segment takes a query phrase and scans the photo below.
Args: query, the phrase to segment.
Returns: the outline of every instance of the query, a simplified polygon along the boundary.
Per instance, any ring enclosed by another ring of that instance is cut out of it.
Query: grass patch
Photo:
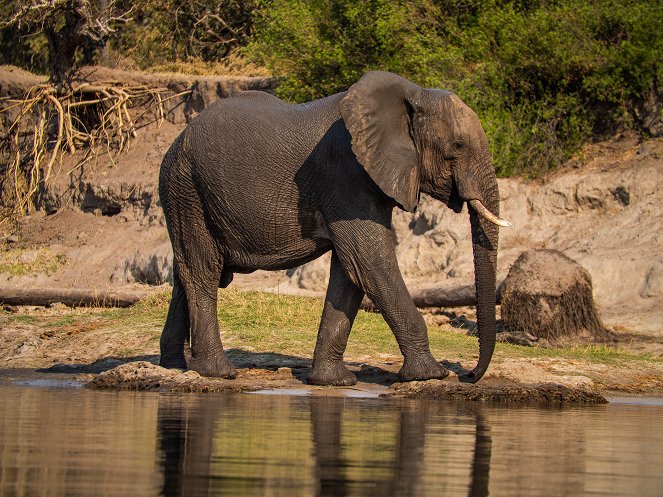
[[[0,273],[8,274],[13,277],[29,275],[42,274],[50,275],[56,273],[60,267],[66,264],[66,257],[61,254],[52,254],[48,248],[43,248],[35,250],[13,249],[0,252]]]
[[[627,361],[638,361],[663,363],[663,358],[655,356],[651,354],[639,354],[633,353],[608,345],[580,345],[568,347],[549,349],[534,347],[522,347],[506,344],[498,344],[498,351],[504,351],[506,354],[521,357],[542,357],[575,359],[599,363],[612,364]]]
[[[225,348],[236,348],[259,352],[272,352],[312,358],[324,299],[228,289],[219,291],[218,317]],[[642,361],[663,362],[663,358],[657,358],[647,354],[633,354],[608,345],[593,345],[551,349],[497,343],[496,355],[503,358],[563,358],[602,363],[613,363],[627,361]],[[367,357],[394,356],[400,359],[400,352],[393,334],[380,314],[360,311],[352,328],[346,355],[348,359]],[[130,309],[116,309],[107,311],[107,318],[121,327],[128,325],[133,331],[138,327],[150,332],[157,341],[166,318],[171,293],[167,291],[152,296]],[[449,327],[430,325],[429,330],[430,346],[434,356],[440,359],[451,358],[472,362],[478,357],[478,341]]]
[[[220,290],[218,312],[222,339],[225,347],[255,352],[270,352],[312,359],[324,299],[281,295],[251,291]],[[2,312],[0,324],[21,323],[41,327],[47,336],[63,333],[68,335],[92,331],[106,335],[117,342],[118,355],[127,356],[157,352],[159,339],[167,314],[170,298],[170,290],[150,296],[132,308],[95,309],[80,308],[63,315],[16,315]],[[608,345],[594,345],[547,349],[497,343],[495,356],[497,360],[521,358],[554,358],[573,359],[590,363],[615,364],[629,362],[648,362],[663,363],[663,358],[645,354],[633,354]],[[380,314],[360,311],[355,321],[349,341],[345,359],[351,361],[375,360],[388,362],[401,360],[400,352],[393,334]],[[471,365],[478,359],[478,340],[446,326],[429,325],[430,349],[436,358],[462,362]],[[136,338],[141,342],[141,346],[136,345]]]
[[[37,317],[29,315],[21,315],[13,316],[9,315],[8,317],[10,321],[13,321],[18,323],[32,325],[36,324],[40,321]]]

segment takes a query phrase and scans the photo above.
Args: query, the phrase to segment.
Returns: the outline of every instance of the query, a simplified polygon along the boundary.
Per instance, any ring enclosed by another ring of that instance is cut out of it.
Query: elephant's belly
[[[273,209],[257,209],[227,218],[218,220],[219,229],[216,235],[218,245],[224,256],[224,266],[232,271],[275,270],[293,268],[316,258],[330,250],[332,245],[322,218],[314,209],[306,210],[286,209],[281,206]]]
[[[315,245],[306,247],[302,246],[278,253],[267,254],[244,251],[240,251],[227,254],[226,257],[225,267],[229,270],[235,272],[249,272],[260,269],[265,270],[278,270],[294,268],[317,258],[329,251],[332,247],[331,242],[326,241],[322,241]]]

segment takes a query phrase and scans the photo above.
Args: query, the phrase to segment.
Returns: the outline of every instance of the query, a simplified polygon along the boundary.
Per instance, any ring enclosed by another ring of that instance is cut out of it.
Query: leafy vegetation
[[[536,176],[556,166],[592,137],[603,137],[626,128],[636,128],[645,133],[660,131],[660,109],[646,108],[645,100],[660,101],[660,86],[663,82],[663,45],[660,27],[663,22],[663,10],[660,1],[618,1],[591,2],[584,0],[533,1],[425,0],[398,1],[378,0],[272,0],[264,3],[256,20],[255,33],[245,52],[284,79],[278,90],[281,96],[299,102],[346,89],[366,70],[375,69],[396,72],[423,85],[453,90],[477,111],[487,131],[499,175]]]
[[[112,0],[111,19],[103,36],[92,32],[102,45],[95,56],[88,45],[79,47],[77,63],[95,61],[142,69],[224,74],[229,73],[264,74],[263,66],[281,79],[278,95],[294,102],[305,101],[348,89],[367,69],[391,70],[425,86],[451,89],[477,111],[488,134],[498,175],[538,176],[560,164],[586,142],[632,128],[647,136],[663,134],[661,87],[663,83],[663,6],[660,0],[605,0],[597,3],[589,0],[185,0]],[[42,32],[15,22],[0,31],[0,63],[14,63],[33,70],[48,71],[48,45]],[[59,0],[52,5],[91,5],[89,12],[102,12],[98,0]],[[11,17],[16,2],[0,0],[0,22]],[[57,16],[49,16],[52,31],[62,30],[66,23]],[[97,24],[89,21],[86,33]],[[46,6],[46,0],[30,0]]]

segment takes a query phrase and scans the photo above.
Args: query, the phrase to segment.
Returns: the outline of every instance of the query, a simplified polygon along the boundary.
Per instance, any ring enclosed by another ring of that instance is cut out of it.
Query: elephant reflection
[[[378,482],[371,482],[370,488],[362,488],[362,495],[397,496],[409,496],[422,494],[417,488],[423,477],[426,439],[434,414],[445,408],[438,403],[417,403],[404,404],[399,410],[396,431],[397,438],[394,442],[394,455],[388,468],[390,477]],[[346,470],[354,465],[344,455],[344,444],[342,415],[351,399],[335,398],[320,398],[311,400],[311,418],[314,446],[316,473],[319,483],[317,496],[344,496],[353,493],[349,487],[350,480]],[[472,497],[488,496],[488,488],[492,441],[489,428],[480,406],[469,406],[458,413],[467,419],[474,418],[476,427],[474,449],[468,495]],[[367,432],[374,433],[374,426],[367,426]]]
[[[424,493],[422,487],[431,471],[436,471],[436,477],[447,477],[439,472],[455,449],[441,431],[447,428],[435,418],[442,413],[451,413],[463,425],[474,418],[474,444],[468,488],[468,496],[487,496],[492,444],[490,430],[480,406],[456,406],[438,403],[413,402],[396,405],[384,403],[366,405],[357,399],[324,397],[298,400],[297,408],[289,413],[290,421],[276,415],[260,422],[274,425],[272,449],[245,443],[250,433],[231,433],[217,428],[221,418],[231,412],[246,413],[248,418],[255,409],[254,405],[244,405],[247,395],[233,396],[200,397],[193,400],[166,396],[160,401],[157,425],[163,472],[162,496],[208,496],[232,488],[233,494],[252,495],[287,490],[287,495],[343,496],[353,494],[407,496]],[[299,430],[306,430],[306,409],[310,414],[310,432],[312,440],[311,461],[302,458],[304,452],[310,449],[304,433],[278,434],[279,425],[285,421],[287,427],[297,425]],[[289,480],[278,474],[262,471],[269,458],[276,460],[275,467],[306,463],[295,473],[298,478]],[[243,480],[226,472],[224,464],[232,465],[234,460],[256,464]],[[276,448],[284,439],[290,446],[290,452],[275,454]],[[426,461],[432,453],[444,455],[443,461]],[[380,422],[376,422],[374,409],[382,411]],[[233,452],[236,446],[243,452]],[[361,452],[368,445],[370,450]],[[361,460],[364,456],[372,461]]]

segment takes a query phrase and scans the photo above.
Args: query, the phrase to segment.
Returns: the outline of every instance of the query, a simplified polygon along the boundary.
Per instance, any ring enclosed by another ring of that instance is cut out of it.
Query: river
[[[616,399],[608,405],[561,407],[510,406],[480,403],[297,395],[227,394],[180,394],[119,391],[94,391],[74,386],[34,382],[30,385],[0,385],[0,496],[206,496],[210,495],[247,496],[530,496],[600,495],[605,496],[663,496],[663,401]]]

